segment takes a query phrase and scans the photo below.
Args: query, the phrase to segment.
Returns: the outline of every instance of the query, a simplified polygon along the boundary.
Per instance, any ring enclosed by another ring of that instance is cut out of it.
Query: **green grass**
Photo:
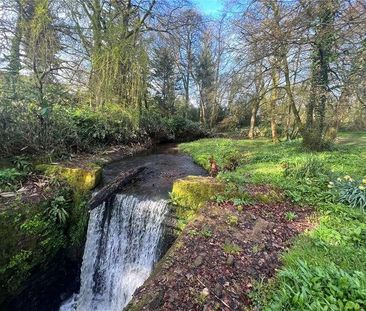
[[[336,188],[330,187],[330,182],[336,182],[337,178],[349,175],[354,179],[361,181],[366,175],[366,133],[342,133],[340,143],[331,151],[311,153],[303,149],[300,141],[296,141],[276,144],[263,140],[256,141],[223,139],[206,139],[180,145],[180,149],[191,155],[197,163],[208,169],[210,156],[214,157],[220,167],[224,168],[227,154],[236,155],[238,164],[235,171],[222,170],[217,177],[222,180],[231,188],[243,187],[247,184],[269,184],[281,189],[289,199],[301,205],[312,205],[316,210],[313,221],[314,229],[299,236],[290,250],[283,255],[283,268],[270,288],[263,289],[256,301],[264,310],[366,310],[366,215],[362,210],[339,203],[339,194]]]
[[[359,146],[366,147],[366,132],[340,132],[338,136],[338,142],[341,144],[351,146]]]

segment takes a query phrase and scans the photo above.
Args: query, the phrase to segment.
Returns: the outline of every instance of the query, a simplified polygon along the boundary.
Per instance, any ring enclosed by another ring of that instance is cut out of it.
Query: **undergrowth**
[[[197,163],[209,170],[209,159],[213,157],[220,168],[218,179],[225,182],[232,189],[242,189],[248,184],[268,184],[282,190],[287,198],[299,205],[315,207],[316,212],[312,220],[314,228],[298,237],[290,250],[283,255],[283,266],[276,278],[269,283],[256,286],[252,299],[255,307],[266,310],[366,310],[366,216],[365,212],[366,196],[366,147],[354,145],[339,145],[331,151],[311,153],[303,149],[300,141],[273,144],[266,140],[255,141],[222,139],[206,139],[180,145],[181,150],[191,155]],[[228,191],[225,196],[217,197],[217,202],[238,200],[238,194],[233,191]],[[227,160],[229,154],[230,162],[236,164],[235,169],[228,169]],[[296,217],[292,213],[286,216],[289,221]],[[234,154],[238,159],[231,159]]]

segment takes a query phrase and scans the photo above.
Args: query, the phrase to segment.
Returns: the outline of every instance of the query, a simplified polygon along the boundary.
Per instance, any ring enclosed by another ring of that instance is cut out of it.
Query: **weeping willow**
[[[92,70],[91,89],[93,98],[93,102],[96,107],[100,107],[107,103],[112,103],[120,105],[125,108],[130,114],[134,116],[134,121],[138,124],[140,114],[143,100],[146,93],[147,84],[146,84],[148,69],[148,58],[142,38],[135,36],[131,36],[126,39],[121,36],[124,32],[120,27],[109,27],[109,35],[105,43],[96,51],[92,57]]]

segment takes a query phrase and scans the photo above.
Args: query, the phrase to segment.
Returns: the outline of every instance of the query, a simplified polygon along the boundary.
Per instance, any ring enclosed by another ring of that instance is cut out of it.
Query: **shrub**
[[[64,225],[66,222],[69,216],[69,214],[67,210],[69,207],[69,202],[63,197],[65,196],[57,196],[55,199],[50,202],[50,206],[48,207],[46,211],[49,217],[52,222],[57,223]]]
[[[227,132],[228,131],[233,131],[239,127],[240,123],[240,121],[238,117],[234,115],[235,116],[229,116],[224,118],[218,125],[218,130],[221,131]]]
[[[75,125],[72,123],[67,110],[63,107],[57,106],[41,109],[37,104],[16,102],[0,108],[0,126],[1,130],[0,141],[2,147],[0,154],[4,155],[8,155],[28,153],[62,153],[77,140]]]
[[[117,104],[105,104],[102,108],[95,109],[87,105],[71,106],[53,105],[43,108],[34,103],[18,102],[8,102],[0,106],[0,143],[2,147],[0,155],[49,154],[58,157],[71,152],[88,151],[94,151],[96,147],[103,147],[109,145],[127,144],[133,142],[139,142],[150,137],[154,138],[158,141],[185,140],[191,140],[202,137],[207,136],[207,132],[197,123],[181,117],[166,117],[154,107],[143,110],[141,114],[135,109],[129,109]]]
[[[366,178],[361,181],[359,180],[354,180],[349,176],[345,176],[342,178],[338,178],[335,183],[331,182],[328,187],[335,187],[339,194],[339,202],[349,205],[353,208],[357,208],[365,212],[366,210]]]
[[[136,123],[136,117],[132,114],[128,113],[123,109],[116,105],[106,105],[101,109],[93,111],[88,107],[81,107],[74,110],[70,110],[70,116],[73,123],[74,123],[78,139],[78,145],[79,149],[85,150],[89,151],[97,146],[102,146],[106,145],[127,143],[133,140],[138,140],[139,136],[138,130],[138,126]]]
[[[281,287],[275,296],[272,303],[267,310],[362,310],[366,307],[366,274],[358,271],[350,272],[345,271],[337,267],[333,264],[325,267],[318,267],[310,266],[305,262],[299,261],[296,268],[289,268],[279,273],[279,279],[281,282]]]
[[[8,169],[4,169],[0,170],[0,190],[14,190],[25,177],[26,175],[25,173],[18,170],[14,168],[10,168]]]
[[[298,179],[311,178],[315,178],[324,177],[329,175],[329,171],[325,165],[323,161],[314,157],[310,156],[304,163],[285,163],[285,176],[294,178]]]

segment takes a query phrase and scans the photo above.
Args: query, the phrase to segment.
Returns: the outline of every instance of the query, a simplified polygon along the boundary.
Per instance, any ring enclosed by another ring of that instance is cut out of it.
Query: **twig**
[[[198,282],[203,286],[208,289],[210,293],[212,293],[215,297],[217,299],[225,306],[230,310],[233,310],[230,306],[221,299],[212,291],[197,277]]]

